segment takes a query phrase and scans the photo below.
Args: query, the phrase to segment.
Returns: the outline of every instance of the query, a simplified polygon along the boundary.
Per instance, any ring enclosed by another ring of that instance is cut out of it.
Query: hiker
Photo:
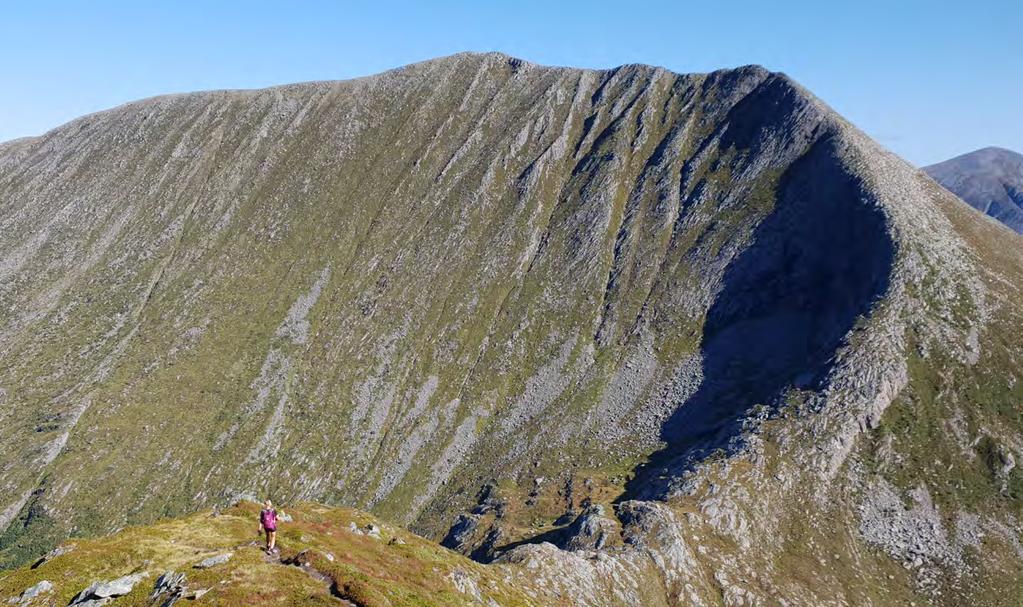
[[[260,531],[265,532],[266,540],[266,553],[271,554],[277,550],[275,546],[276,540],[277,522],[278,518],[276,510],[273,507],[271,500],[267,499],[264,504],[264,507],[259,514],[260,526]]]

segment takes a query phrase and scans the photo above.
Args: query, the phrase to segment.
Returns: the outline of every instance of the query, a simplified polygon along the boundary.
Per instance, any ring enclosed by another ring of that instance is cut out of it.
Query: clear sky
[[[926,1],[910,0],[727,1],[604,2],[594,1],[463,2],[191,1],[33,1],[0,3],[0,140],[38,134],[80,115],[155,94],[217,88],[250,88],[298,81],[347,78],[464,50],[496,50],[537,63],[607,68],[625,63],[650,63],[684,73],[754,63],[788,73],[882,143],[916,164],[927,164],[991,144],[1023,151],[1023,0]]]

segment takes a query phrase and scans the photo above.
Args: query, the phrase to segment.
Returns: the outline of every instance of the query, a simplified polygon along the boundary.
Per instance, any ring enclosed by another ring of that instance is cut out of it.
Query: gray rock
[[[601,550],[618,535],[618,525],[605,515],[605,509],[603,505],[597,504],[589,507],[572,522],[564,531],[562,540],[558,542],[560,548],[573,551],[584,550]]]
[[[199,569],[205,569],[224,564],[232,558],[233,553],[226,553],[209,557],[201,561],[193,567]]]
[[[192,590],[183,595],[183,599],[184,598],[191,600],[196,600],[200,598],[209,592],[211,588],[204,588]]]
[[[446,535],[440,543],[444,546],[456,550],[465,551],[470,549],[470,543],[480,524],[481,515],[477,514],[460,514],[454,525],[451,526]]]
[[[104,582],[95,582],[80,593],[71,601],[70,605],[82,605],[86,606],[101,605],[110,599],[130,593],[137,583],[148,576],[148,572],[141,572]]]
[[[186,577],[184,573],[180,573],[173,571],[167,571],[156,580],[153,591],[149,597],[154,598],[164,593],[179,594],[185,585]]]
[[[25,604],[31,601],[38,596],[52,592],[53,588],[53,584],[47,580],[43,580],[26,589],[20,596],[19,600],[20,604]],[[13,598],[11,602],[15,602]]]

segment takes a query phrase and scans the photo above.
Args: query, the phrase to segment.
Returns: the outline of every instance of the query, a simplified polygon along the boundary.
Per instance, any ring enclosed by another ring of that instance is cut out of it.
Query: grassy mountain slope
[[[133,527],[101,539],[76,541],[62,546],[63,553],[0,576],[0,597],[22,597],[25,590],[45,581],[52,586],[27,605],[66,605],[94,581],[106,581],[142,574],[130,592],[116,597],[117,605],[162,605],[176,593],[193,605],[356,605],[360,607],[471,605],[490,598],[503,605],[556,605],[564,603],[531,585],[525,573],[509,566],[484,566],[409,533],[379,523],[368,514],[301,503],[286,513],[294,520],[281,523],[279,537],[280,555],[266,555],[256,528],[258,504],[244,502],[221,512],[204,512],[143,527]],[[185,574],[181,592],[169,589],[153,597],[158,581],[165,572]],[[205,568],[197,567],[206,559],[229,555],[228,561]]]
[[[252,495],[364,507],[478,558],[527,568],[538,586],[578,604],[1014,604],[1021,592],[1019,460],[1023,456],[1019,396],[1021,254],[1013,236],[865,137],[791,80],[755,67],[690,76],[639,65],[596,71],[536,66],[496,54],[464,54],[351,81],[155,98],[80,119],[41,137],[0,146],[0,420],[13,438],[0,444],[0,554],[8,566],[26,562],[70,536],[88,536]]]
[[[414,522],[423,511],[448,511],[447,500],[491,477],[627,463],[658,446],[661,419],[673,409],[660,395],[681,374],[690,374],[711,285],[769,207],[773,179],[809,142],[812,120],[772,158],[736,150],[738,135],[761,147],[760,124],[723,128],[729,114],[750,95],[812,113],[784,79],[756,69],[689,77],[638,66],[605,73],[527,66],[500,56],[466,55],[414,66],[369,79],[248,92],[207,93],[149,100],[85,118],[43,137],[7,148],[3,161],[4,247],[3,355],[6,425],[17,439],[4,444],[6,518],[42,502],[50,518],[84,531],[91,521],[143,520],[249,491],[361,505]],[[746,172],[741,188],[727,173]]]

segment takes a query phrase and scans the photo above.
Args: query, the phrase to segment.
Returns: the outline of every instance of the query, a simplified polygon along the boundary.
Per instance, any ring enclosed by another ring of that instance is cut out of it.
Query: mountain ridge
[[[604,72],[516,65],[497,55],[465,55],[388,72],[373,79],[156,99],[83,118],[30,142],[0,148],[0,233],[18,235],[0,240],[0,393],[15,440],[0,447],[6,510],[0,548],[6,563],[24,562],[73,534],[90,535],[250,494],[369,507],[480,559],[526,563],[583,604],[637,604],[629,585],[663,587],[664,605],[758,602],[892,604],[881,595],[936,602],[1018,595],[1019,586],[994,574],[1012,566],[1016,471],[987,464],[1020,451],[1019,425],[1006,405],[1015,395],[1012,328],[1019,318],[1020,256],[923,174],[872,142],[791,79],[754,68],[687,76],[630,65]],[[617,580],[615,596],[593,597],[583,590],[595,580]],[[977,554],[968,531],[985,528],[993,543]],[[963,588],[954,572],[966,558],[978,560]],[[950,453],[959,454],[942,477],[932,468]],[[532,542],[548,532],[564,549]]]
[[[770,70],[759,64],[747,64],[704,72],[677,72],[663,66],[639,63],[628,63],[606,68],[583,68],[561,65],[551,65],[530,61],[499,51],[462,51],[447,55],[423,60],[360,76],[338,79],[319,79],[245,88],[216,88],[158,94],[128,101],[81,115],[40,135],[29,135],[0,142],[0,146],[39,139],[51,131],[63,128],[72,123],[139,104],[169,101],[179,97],[198,95],[235,94],[254,94],[271,91],[322,85],[335,85],[368,81],[406,70],[465,59],[488,59],[507,62],[514,65],[547,70],[564,70],[597,74],[611,73],[624,69],[636,69],[662,71],[675,76],[705,76],[735,72],[757,72],[785,79],[789,85],[808,95],[812,94],[784,72]]]
[[[1023,155],[1005,148],[990,146],[923,168],[931,177],[975,208],[996,219],[1018,233],[1023,233]]]

